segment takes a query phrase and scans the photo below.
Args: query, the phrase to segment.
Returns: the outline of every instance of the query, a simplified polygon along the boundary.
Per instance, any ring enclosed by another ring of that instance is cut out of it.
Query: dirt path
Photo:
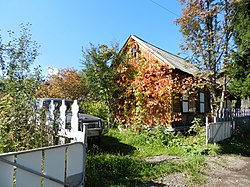
[[[207,166],[202,172],[207,179],[207,183],[200,186],[201,187],[240,187],[238,186],[246,187],[250,186],[250,157],[244,157],[222,156],[218,156],[214,157],[207,157],[206,162]],[[183,172],[182,174],[174,174],[168,175],[159,179],[155,181],[149,182],[142,187],[166,187],[164,186],[171,187],[183,187],[196,186],[189,181]],[[164,157],[152,157],[149,161],[157,162],[173,160],[174,161],[179,158],[170,157],[172,158]]]
[[[223,187],[221,186],[234,187],[239,186],[246,187],[250,186],[250,157],[238,157],[223,156],[219,157],[208,157],[206,161],[207,165],[208,163],[208,167],[204,172],[204,173],[208,178],[208,183],[201,186],[204,187],[212,186],[215,187]]]

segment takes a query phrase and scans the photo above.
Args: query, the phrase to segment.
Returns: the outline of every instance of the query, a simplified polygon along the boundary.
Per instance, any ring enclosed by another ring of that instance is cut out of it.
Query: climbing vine
[[[129,124],[136,128],[143,125],[152,126],[158,125],[165,126],[169,126],[171,122],[177,121],[181,119],[180,114],[173,112],[173,106],[178,94],[183,92],[185,90],[191,89],[195,84],[196,80],[192,77],[181,78],[177,73],[174,73],[172,68],[165,64],[160,63],[156,60],[146,60],[142,57],[130,59],[126,64],[124,64],[119,69],[119,73],[117,76],[117,82],[120,88],[120,96],[117,102],[117,105],[120,111],[117,117],[117,121],[121,123]]]

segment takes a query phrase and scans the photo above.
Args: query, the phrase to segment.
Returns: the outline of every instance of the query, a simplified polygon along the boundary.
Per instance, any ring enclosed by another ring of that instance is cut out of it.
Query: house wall
[[[194,118],[196,116],[200,114],[199,100],[198,93],[195,98],[196,111],[192,112],[183,112],[182,97],[181,91],[180,89],[178,94],[178,90],[174,95],[173,93],[172,102],[172,115],[171,113],[173,120],[174,118],[177,120],[169,124],[173,127],[183,126],[190,125]],[[125,46],[124,49],[129,57],[130,57],[130,62],[134,63],[138,63],[138,59],[142,57],[148,61],[152,62],[166,65],[166,63],[164,62],[152,53],[150,52],[146,49],[141,46],[131,39],[130,39]],[[169,66],[168,65],[169,69],[167,69],[172,71],[172,79],[175,79],[177,76],[179,81],[177,84],[181,84],[182,79],[186,78],[187,77],[192,77],[192,75],[190,75],[179,70],[175,69],[175,70]],[[209,105],[210,98],[209,97],[209,92],[205,91],[204,90],[205,96],[205,112],[200,115],[205,115],[209,110],[210,106]],[[134,52],[136,51],[136,55]]]

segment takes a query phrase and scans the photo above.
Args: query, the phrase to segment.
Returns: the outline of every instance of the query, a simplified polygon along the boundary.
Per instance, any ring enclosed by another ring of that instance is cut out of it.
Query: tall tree
[[[85,86],[84,80],[77,71],[71,68],[65,68],[67,69],[62,69],[57,72],[57,73],[48,75],[48,79],[41,85],[37,93],[38,98],[39,97],[45,97],[58,98],[75,100],[76,99],[80,101],[82,101],[85,99],[88,92],[87,88]]]
[[[234,53],[234,62],[231,67],[230,71],[231,77],[232,75],[233,80],[230,84],[229,88],[231,92],[235,95],[239,97],[249,97],[250,95],[250,1],[248,0],[242,0],[236,2],[236,7],[237,5],[238,9],[234,23],[234,39],[236,46],[237,44],[237,49]]]
[[[89,98],[93,101],[100,101],[105,103],[110,117],[113,121],[116,111],[116,106],[115,104],[118,93],[117,94],[118,86],[115,80],[116,69],[119,64],[122,60],[122,54],[119,53],[118,48],[118,44],[115,44],[110,47],[106,45],[101,44],[97,46],[91,44],[89,49],[83,50],[83,62],[84,68],[82,72],[86,80],[86,84],[89,90]]]
[[[188,54],[190,62],[195,63],[200,70],[199,74],[207,80],[206,84],[211,92],[211,110],[213,114],[223,107],[225,97],[226,87],[229,81],[226,73],[229,65],[231,62],[231,51],[233,47],[232,36],[233,30],[232,23],[235,13],[235,9],[233,5],[233,0],[180,0],[181,4],[184,6],[181,17],[177,19],[177,23],[180,27],[185,42],[181,46],[182,50]]]

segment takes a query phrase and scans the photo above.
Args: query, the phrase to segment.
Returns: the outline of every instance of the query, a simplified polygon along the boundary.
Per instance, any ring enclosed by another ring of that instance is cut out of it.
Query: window
[[[194,97],[193,98],[191,94],[190,96],[188,92],[184,92],[186,93],[183,93],[182,98],[182,108],[184,113],[187,112],[195,112],[196,110],[196,103]]]
[[[131,52],[132,52],[132,57],[136,57],[137,49],[134,47]]]
[[[200,113],[204,113],[205,111],[205,94],[201,92],[200,92],[199,96],[200,106]]]
[[[189,109],[188,104],[188,96],[187,92],[183,94],[182,97],[182,104],[183,112],[188,112],[189,111],[188,107]]]

